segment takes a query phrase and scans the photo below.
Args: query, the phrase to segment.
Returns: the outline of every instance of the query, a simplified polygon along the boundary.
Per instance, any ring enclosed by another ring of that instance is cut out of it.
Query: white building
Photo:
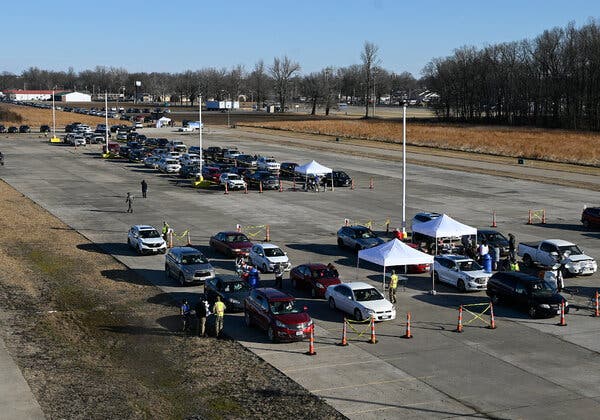
[[[3,92],[10,100],[19,101],[44,100],[51,100],[52,96],[52,90],[7,90]]]
[[[55,101],[64,102],[91,102],[91,95],[89,94],[78,92],[57,92],[55,95]]]

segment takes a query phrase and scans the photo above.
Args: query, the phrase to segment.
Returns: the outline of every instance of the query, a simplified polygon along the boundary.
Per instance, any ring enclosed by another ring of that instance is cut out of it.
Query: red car
[[[234,231],[227,231],[223,232],[220,232],[211,237],[208,244],[217,251],[228,256],[235,257],[243,255],[243,256],[247,256],[253,244],[247,237],[245,234]]]
[[[430,269],[430,264],[418,264],[414,265],[409,265],[407,268],[407,272],[410,274],[417,274],[429,272],[431,268]],[[405,243],[414,249],[418,249],[418,244],[407,242]]]
[[[313,326],[313,321],[307,312],[307,308],[298,308],[294,297],[288,294],[273,288],[255,288],[244,301],[245,322],[248,327],[255,325],[262,329],[267,331],[267,335],[271,341],[294,341],[301,340],[308,337]]]
[[[330,270],[326,265],[320,264],[304,264],[293,268],[290,272],[290,278],[293,288],[310,288],[310,293],[313,298],[323,298],[326,290],[328,286],[342,283],[341,282],[337,270]]]
[[[202,175],[205,180],[208,180],[217,183],[221,182],[220,181],[221,170],[219,168],[215,167],[208,167],[206,166],[202,168]]]

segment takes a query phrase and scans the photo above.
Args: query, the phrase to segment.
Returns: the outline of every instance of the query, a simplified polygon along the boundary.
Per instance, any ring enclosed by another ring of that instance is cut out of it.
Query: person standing
[[[392,270],[392,273],[390,277],[389,292],[389,298],[390,302],[394,304],[395,303],[397,302],[396,297],[396,292],[399,278],[395,271],[396,270]]]
[[[479,261],[482,262],[483,260],[484,255],[490,254],[489,253],[489,247],[486,240],[483,240],[478,249],[478,251]]]
[[[166,221],[163,221],[163,225],[162,230],[163,239],[167,242],[168,242],[168,234],[170,227]]]
[[[133,201],[134,199],[130,192],[127,192],[127,196],[125,201],[128,205],[127,213],[133,213]]]
[[[197,303],[195,308],[196,316],[198,320],[198,337],[206,337],[206,319],[209,314],[209,310],[208,303],[205,298],[205,297],[201,295]]]
[[[147,198],[147,195],[148,185],[144,178],[141,182],[141,186],[142,196],[143,198]]]
[[[516,252],[516,239],[514,235],[515,234],[509,233],[509,256],[511,259],[515,259],[516,257],[515,250]]]
[[[189,320],[191,309],[189,304],[187,300],[185,299],[184,298],[180,306],[180,315],[182,324],[181,331],[185,333],[185,332],[189,330]]]
[[[275,284],[275,288],[281,289],[283,286],[283,276],[284,270],[281,264],[277,263],[274,267]]]
[[[218,339],[224,326],[224,315],[226,306],[221,300],[220,296],[217,296],[216,301],[214,305],[212,310],[216,317],[215,324],[215,335]]]

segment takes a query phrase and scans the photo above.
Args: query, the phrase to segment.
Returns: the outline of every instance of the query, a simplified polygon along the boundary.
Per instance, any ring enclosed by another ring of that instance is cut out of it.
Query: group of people
[[[207,337],[206,323],[209,316],[214,315],[215,319],[215,324],[214,329],[215,337],[220,338],[221,336],[224,324],[224,317],[226,306],[221,300],[220,296],[217,297],[215,302],[211,308],[204,295],[201,295],[198,300],[193,310],[185,298],[180,305],[180,315],[182,323],[181,331],[190,334],[194,331],[194,316],[195,318],[196,329],[198,337]]]
[[[133,208],[134,196],[130,193],[132,192],[127,192],[127,194],[125,202],[128,206],[126,213],[133,213]],[[141,184],[142,199],[143,198],[147,198],[148,185],[146,181],[142,179]],[[0,154],[0,164],[1,162],[1,152]]]
[[[241,279],[247,282],[251,288],[255,288],[259,287],[260,278],[260,274],[257,268],[248,263],[244,257],[240,256],[236,261],[236,270]]]

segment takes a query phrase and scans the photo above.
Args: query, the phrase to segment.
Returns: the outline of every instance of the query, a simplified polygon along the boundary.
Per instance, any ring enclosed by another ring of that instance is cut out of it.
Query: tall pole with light
[[[53,128],[53,134],[52,141],[56,141],[56,123],[55,104],[55,90],[53,90],[52,93],[52,108]]]
[[[404,240],[407,236],[406,229],[406,217],[405,213],[406,207],[406,114],[407,102],[406,98],[403,102],[403,136],[402,159],[402,226],[402,237]]]
[[[199,159],[200,179],[202,182],[203,178],[202,174],[203,162],[203,153],[202,146],[203,148],[202,137],[202,115],[201,111],[202,103],[202,94],[201,96],[200,94],[198,104],[199,102]]]
[[[109,138],[108,118],[108,108],[107,91],[105,91],[105,137],[106,153],[110,152],[109,151],[109,144],[108,146]]]

